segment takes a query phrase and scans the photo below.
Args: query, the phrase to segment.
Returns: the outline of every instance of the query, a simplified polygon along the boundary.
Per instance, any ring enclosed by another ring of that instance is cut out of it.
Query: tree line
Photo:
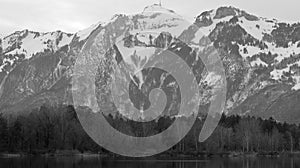
[[[110,153],[94,142],[86,133],[78,120],[77,115],[73,106],[60,105],[54,106],[44,105],[39,108],[31,110],[24,115],[19,115],[16,117],[0,114],[0,153],[8,152],[15,153],[28,153],[32,154],[49,153],[59,150],[77,150],[81,152]],[[197,118],[192,128],[182,141],[170,149],[165,153],[172,153],[176,154],[181,153],[214,152],[231,152],[235,151],[244,152],[271,152],[296,151],[300,151],[300,125],[276,122],[273,118],[264,119],[247,116],[230,116],[222,115],[219,124],[211,136],[205,142],[199,143],[198,137],[205,119],[205,117]],[[107,119],[113,127],[120,129],[121,132],[134,136],[152,135],[160,132],[166,129],[168,125],[172,123],[172,119],[165,117],[158,120],[154,123],[145,123],[145,125],[138,125],[129,120],[126,120],[120,116],[114,116],[108,115]],[[188,119],[182,119],[183,126]]]

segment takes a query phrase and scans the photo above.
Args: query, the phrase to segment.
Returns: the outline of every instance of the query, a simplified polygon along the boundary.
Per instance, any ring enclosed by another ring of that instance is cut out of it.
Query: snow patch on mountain
[[[178,15],[172,10],[164,8],[159,4],[152,4],[154,5],[146,6],[143,11],[144,14],[148,12],[153,13],[170,13]]]
[[[204,36],[208,36],[215,28],[217,24],[221,22],[225,22],[229,21],[232,17],[233,16],[229,16],[222,18],[218,19],[214,19],[212,20],[213,22],[211,25],[207,26],[200,27],[198,31],[196,32],[195,37],[192,41],[196,43],[197,44],[198,44],[200,39]],[[212,15],[215,15],[213,14],[214,12],[212,11]]]
[[[143,69],[144,64],[141,64],[142,62],[145,63],[149,60],[151,56],[153,56],[156,50],[156,48],[155,47],[151,47],[135,46],[134,48],[126,47],[123,40],[120,39],[121,37],[117,40],[121,42],[117,43],[117,46],[121,54],[123,59],[126,64],[130,65],[134,73]],[[147,42],[146,37],[143,36],[145,35],[140,35],[136,38],[141,42],[143,42],[143,41]],[[148,44],[150,43],[145,43]]]
[[[256,54],[258,54],[264,52],[264,51],[260,49],[260,48],[256,46],[246,45],[242,45],[238,44],[239,48],[239,52],[241,56],[245,59],[250,58]]]
[[[293,88],[295,90],[296,90],[300,89],[300,83],[299,85],[300,80],[298,79],[297,72],[293,72],[291,68],[294,65],[298,65],[296,66],[300,67],[300,62],[298,61],[294,62],[292,61],[288,61],[291,63],[283,63],[284,59],[286,61],[285,62],[290,59],[291,60],[297,58],[293,58],[295,55],[300,54],[300,47],[298,47],[299,42],[294,43],[293,45],[291,42],[287,48],[281,47],[277,47],[276,44],[272,43],[264,42],[267,46],[267,48],[263,49],[258,48],[260,47],[254,46],[244,45],[239,45],[239,52],[242,57],[247,60],[247,59],[251,58],[260,54],[265,54],[269,56],[271,56],[268,54],[273,54],[271,55],[275,56],[274,60],[272,64],[274,66],[282,64],[286,64],[287,65],[282,68],[274,68],[274,70],[270,72],[270,74],[271,78],[277,81],[280,81],[285,78],[285,73],[292,73],[292,76],[291,76],[294,80],[295,84]],[[269,65],[258,57],[254,60],[250,62],[249,62],[252,67],[262,66],[264,67],[268,67]]]
[[[261,66],[259,65],[267,67],[269,65],[263,61],[259,58],[258,58],[254,61],[253,61],[250,63],[252,67],[257,66]]]
[[[262,41],[264,34],[271,34],[272,30],[274,30],[276,27],[277,23],[274,21],[267,21],[266,19],[262,18],[260,18],[260,20],[253,21],[249,20],[244,17],[240,17],[239,20],[238,24],[244,29],[245,29],[247,33],[248,33],[255,38]]]
[[[17,60],[22,59],[28,59],[32,58],[36,54],[42,52],[46,50],[55,51],[66,45],[70,44],[74,36],[71,34],[64,33],[60,31],[44,33],[25,30],[21,31],[18,31],[10,35],[3,38],[2,43],[3,53],[4,55],[0,63],[0,72],[4,72],[8,73],[12,70]]]
[[[282,47],[277,47],[276,44],[267,42],[264,43],[267,45],[267,48],[263,49],[261,49],[257,46],[243,45],[239,45],[239,51],[242,57],[245,58],[250,58],[255,55],[262,53],[268,54],[269,52],[272,54],[277,54],[277,57],[274,59],[278,62],[281,62],[284,58],[288,58],[292,55],[296,54],[300,54],[300,47],[298,47],[299,42],[298,42],[294,44],[290,44],[289,47],[286,48]]]
[[[25,55],[25,59],[30,59],[34,54],[45,51],[47,49],[49,49],[55,51],[59,49],[61,47],[70,43],[74,36],[70,34],[66,34],[59,31],[55,32],[43,33],[27,31],[23,31],[23,32],[9,36],[3,39],[3,48],[5,55],[14,55],[19,54],[17,55],[23,54]]]
[[[290,68],[290,64],[289,66],[283,69],[274,69],[271,73],[270,71],[270,76],[271,74],[272,79],[276,80],[280,80],[282,77],[282,76],[285,72],[289,72]]]
[[[299,90],[300,88],[300,76],[296,76],[292,78],[294,79],[296,83],[292,88],[292,90]]]
[[[30,34],[25,38],[23,39],[22,44],[20,48],[14,50],[7,53],[6,53],[7,55],[12,54],[10,55],[19,54],[25,54],[25,59],[27,59],[31,58],[33,54],[44,51],[44,49],[48,48],[47,45],[47,43],[44,43],[44,39],[34,40],[34,34]]]
[[[74,36],[75,35],[72,35],[62,34],[62,38],[60,42],[59,41],[58,46],[59,48],[65,46],[65,45],[69,45],[71,42]]]
[[[79,37],[79,41],[82,41],[88,38],[88,37],[98,26],[103,24],[103,22],[99,22],[96,24],[94,24],[87,28],[79,31],[79,32],[76,33],[76,36]]]
[[[146,7],[142,13],[140,14],[131,16],[131,17],[136,16],[138,16],[137,22],[138,22],[137,27],[130,31],[132,33],[136,33],[140,31],[147,31],[164,32],[168,32],[177,37],[186,29],[192,24],[181,16],[175,13],[174,11],[167,9],[164,8],[159,5],[156,4],[151,6]]]
[[[277,47],[273,44],[268,43],[269,50],[273,53],[275,53],[279,55],[274,59],[277,60],[279,62],[281,62],[284,58],[288,58],[292,55],[296,54],[300,54],[300,47],[298,47],[299,41],[298,43],[292,44],[290,43],[288,47],[288,48],[281,47]]]

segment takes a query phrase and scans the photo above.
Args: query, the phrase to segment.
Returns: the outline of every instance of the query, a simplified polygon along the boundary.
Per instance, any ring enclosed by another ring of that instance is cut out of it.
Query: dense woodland
[[[81,152],[110,153],[92,141],[85,132],[79,122],[73,106],[66,106],[62,105],[53,107],[44,105],[39,108],[31,111],[24,115],[16,117],[0,115],[0,153],[26,153],[34,154],[51,153],[60,150],[77,150]],[[193,127],[187,136],[179,143],[165,153],[182,153],[213,152],[230,152],[234,151],[241,152],[273,152],[296,151],[300,150],[300,125],[281,123],[277,122],[271,118],[267,120],[259,119],[252,117],[228,116],[223,115],[221,120],[217,128],[209,139],[203,143],[198,143],[198,136],[204,121],[197,119]],[[118,123],[125,122],[121,119],[117,117],[110,119]],[[141,131],[148,128],[142,127]],[[161,129],[154,127],[152,129]],[[134,128],[129,126],[128,129]],[[135,134],[135,132],[130,133]]]

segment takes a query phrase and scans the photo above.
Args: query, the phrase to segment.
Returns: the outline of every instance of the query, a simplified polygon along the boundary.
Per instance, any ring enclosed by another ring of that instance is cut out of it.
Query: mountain
[[[300,23],[285,23],[272,19],[272,20],[252,15],[233,7],[221,7],[220,9],[204,12],[195,20],[200,24],[204,25],[204,29],[216,48],[225,53],[225,62],[228,74],[227,113],[232,114],[248,114],[267,118],[272,117],[280,121],[284,121],[298,123],[299,121],[298,107],[299,83],[299,54],[300,50],[299,35],[300,31],[299,27]]]
[[[272,117],[278,121],[296,123],[300,122],[299,104],[300,94],[300,73],[299,69],[300,61],[300,23],[288,23],[256,16],[234,7],[221,7],[217,9],[203,12],[195,18],[194,23],[189,23],[173,11],[157,5],[153,5],[145,8],[141,13],[133,15],[117,14],[109,21],[105,23],[100,22],[74,34],[70,34],[59,31],[46,33],[36,32],[25,30],[16,32],[1,39],[0,58],[0,110],[7,114],[15,114],[24,113],[31,108],[38,107],[45,102],[53,104],[62,103],[71,104],[71,79],[74,65],[79,53],[89,40],[95,38],[99,43],[98,50],[103,53],[124,34],[134,35],[140,31],[151,31],[162,32],[154,38],[158,45],[175,44],[175,48],[170,49],[180,55],[190,55],[203,49],[198,46],[215,47],[223,61],[227,79],[227,91],[226,114],[252,115],[267,118]],[[212,91],[217,85],[216,79],[210,74],[200,72],[196,75],[203,75],[200,82],[209,85]],[[203,67],[199,60],[193,57],[191,64],[195,70]],[[188,47],[177,41],[175,37],[188,42]],[[202,100],[205,104],[209,104],[209,97]],[[132,64],[132,68],[141,68]]]

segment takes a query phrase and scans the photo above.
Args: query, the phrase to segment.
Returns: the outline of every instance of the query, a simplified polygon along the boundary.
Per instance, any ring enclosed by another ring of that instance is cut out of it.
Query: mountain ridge
[[[196,17],[193,24],[199,28],[193,35],[190,46],[193,50],[200,44],[209,43],[219,50],[227,73],[228,90],[226,108],[226,114],[254,115],[266,118],[273,116],[277,120],[296,123],[300,122],[300,117],[295,113],[296,109],[291,105],[285,109],[292,111],[292,115],[277,107],[288,99],[290,104],[296,104],[297,97],[300,87],[300,41],[300,23],[286,23],[273,19],[268,19],[256,16],[234,7],[229,6],[203,12]],[[46,50],[42,49],[37,52],[30,52],[30,56],[22,58],[19,53],[6,54],[14,50],[21,51],[27,48],[15,43],[13,50],[3,46],[0,51],[2,63],[7,63],[0,69],[6,69],[0,75],[1,84],[0,89],[0,109],[7,109],[3,111],[19,111],[30,102],[42,102],[49,99],[59,102],[67,98],[71,90],[64,87],[70,86],[70,79],[72,75],[72,66],[76,60],[76,56],[80,51],[90,36],[97,35],[103,52],[111,41],[116,41],[120,35],[125,32],[134,33],[143,30],[169,31],[172,35],[179,36],[183,32],[176,32],[179,26],[183,31],[191,26],[172,10],[165,9],[156,4],[145,8],[143,12],[135,15],[126,15],[122,14],[116,15],[107,23],[100,22],[86,29],[73,34],[63,33],[58,33],[64,37],[68,37],[69,43],[56,44],[57,37],[49,41],[49,47],[46,39]],[[11,35],[2,38],[1,47],[3,44],[3,40]],[[204,36],[209,37],[209,42],[205,40]],[[211,79],[207,79],[207,83],[211,83]],[[106,30],[112,30],[111,34]],[[291,96],[296,98],[290,100]],[[4,101],[4,97],[9,99]]]

